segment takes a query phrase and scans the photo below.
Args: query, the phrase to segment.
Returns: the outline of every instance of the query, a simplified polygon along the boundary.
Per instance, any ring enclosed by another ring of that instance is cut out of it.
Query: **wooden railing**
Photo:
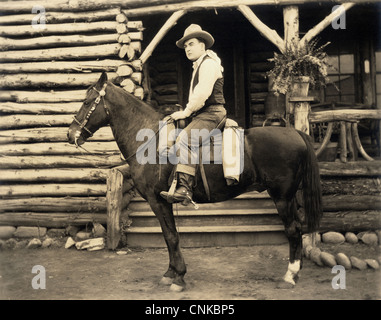
[[[320,146],[316,152],[317,156],[321,154],[327,146],[330,141],[333,130],[333,126],[334,122],[339,122],[340,126],[340,130],[339,143],[341,151],[340,154],[340,159],[342,162],[353,161],[355,160],[355,147],[360,152],[363,158],[369,161],[373,161],[373,158],[367,154],[362,145],[358,132],[358,122],[364,119],[381,120],[381,110],[375,109],[341,109],[339,110],[332,110],[312,112],[310,113],[309,118],[310,123],[319,123],[328,122],[327,131],[325,136]]]

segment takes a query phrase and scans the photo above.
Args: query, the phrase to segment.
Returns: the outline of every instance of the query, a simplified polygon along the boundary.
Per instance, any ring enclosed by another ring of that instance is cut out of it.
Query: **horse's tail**
[[[305,218],[308,232],[312,232],[316,231],[319,227],[321,218],[323,214],[322,205],[322,195],[320,177],[319,168],[317,158],[315,154],[313,146],[309,140],[309,136],[299,130],[298,132],[303,139],[307,147],[307,155],[303,159],[302,164],[303,174],[302,181],[303,195],[305,214]]]

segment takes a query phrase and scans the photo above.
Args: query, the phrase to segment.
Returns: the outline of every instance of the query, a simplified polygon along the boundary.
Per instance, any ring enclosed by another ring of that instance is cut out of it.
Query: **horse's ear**
[[[97,83],[97,87],[102,88],[102,87],[104,84],[105,83],[108,81],[107,73],[104,71],[103,71]]]

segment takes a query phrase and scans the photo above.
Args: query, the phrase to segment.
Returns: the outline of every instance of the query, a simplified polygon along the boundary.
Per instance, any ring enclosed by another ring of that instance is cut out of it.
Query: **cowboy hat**
[[[211,34],[203,30],[202,29],[199,25],[195,24],[191,24],[188,28],[185,29],[184,34],[182,38],[176,42],[177,47],[184,49],[184,43],[188,40],[192,38],[200,38],[204,40],[205,42],[205,48],[207,49],[211,47],[214,43],[214,39]]]

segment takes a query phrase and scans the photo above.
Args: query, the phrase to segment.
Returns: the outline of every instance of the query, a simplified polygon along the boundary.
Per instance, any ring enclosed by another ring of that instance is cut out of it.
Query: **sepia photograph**
[[[244,318],[255,300],[381,300],[381,1],[366,0],[42,0],[0,0],[0,300],[124,300],[139,318],[168,318],[188,319],[201,317]]]

